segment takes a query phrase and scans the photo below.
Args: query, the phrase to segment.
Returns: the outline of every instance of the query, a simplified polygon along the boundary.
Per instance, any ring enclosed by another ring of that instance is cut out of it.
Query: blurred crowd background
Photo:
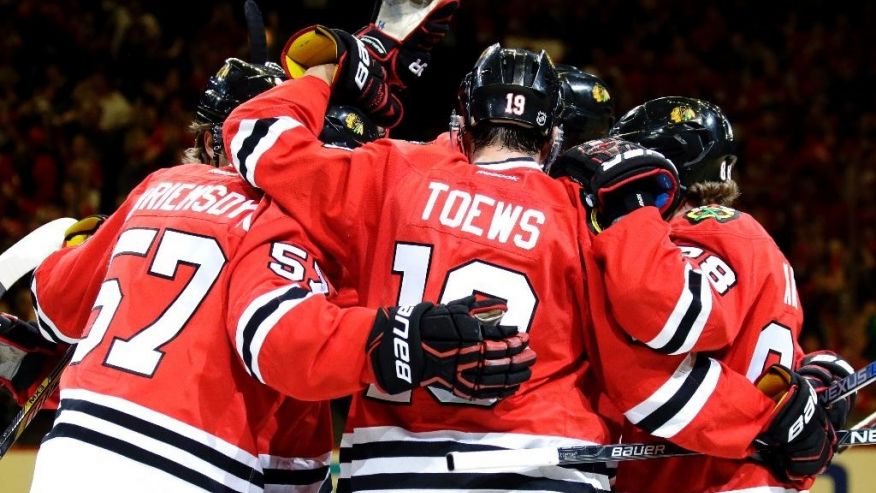
[[[872,48],[876,34],[869,23],[876,17],[876,4],[868,2],[772,2],[732,0],[721,2],[635,0],[464,0],[452,32],[437,50],[423,82],[406,94],[406,121],[392,135],[426,141],[445,129],[460,80],[482,49],[496,40],[510,46],[548,49],[556,62],[574,64],[602,77],[608,84],[618,116],[647,99],[669,95],[700,97],[719,104],[733,123],[740,147],[736,179],[744,192],[738,206],[760,219],[793,264],[806,316],[803,339],[805,349],[834,348],[859,367],[876,358],[876,104],[876,52]],[[179,163],[180,153],[193,142],[186,130],[205,82],[227,56],[249,56],[242,1],[0,0],[0,247],[4,248],[32,229],[52,218],[111,212],[130,189],[150,171]],[[365,24],[371,15],[371,3],[342,0],[260,1],[269,31],[270,53],[275,57],[288,35],[301,27],[318,22],[352,31]],[[20,289],[2,301],[1,309],[28,316],[30,300],[26,290]],[[866,393],[859,399],[858,414],[876,411],[875,393]]]

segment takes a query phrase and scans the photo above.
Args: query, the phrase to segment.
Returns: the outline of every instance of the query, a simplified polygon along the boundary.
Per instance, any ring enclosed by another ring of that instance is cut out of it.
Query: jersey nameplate
[[[739,217],[739,212],[732,208],[716,205],[696,207],[683,215],[690,223],[695,224],[709,219],[713,219],[721,223],[729,222]]]

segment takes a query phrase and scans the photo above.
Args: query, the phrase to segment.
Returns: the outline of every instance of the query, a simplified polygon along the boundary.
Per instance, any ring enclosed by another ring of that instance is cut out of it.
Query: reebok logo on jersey
[[[400,379],[405,381],[411,384],[410,350],[408,341],[410,325],[410,316],[413,310],[414,306],[404,306],[399,308],[395,315],[393,331],[393,353],[395,357],[395,364],[396,376]]]

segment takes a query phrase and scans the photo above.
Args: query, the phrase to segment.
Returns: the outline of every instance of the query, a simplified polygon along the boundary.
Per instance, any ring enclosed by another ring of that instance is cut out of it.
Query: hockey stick
[[[36,229],[14,244],[0,255],[0,297],[2,297],[12,285],[26,274],[36,268],[52,253],[62,246],[66,229],[77,221],[72,218],[61,218],[52,221]],[[0,458],[2,458],[43,406],[46,400],[57,387],[61,373],[74,353],[71,346],[49,375],[40,384],[0,437]]]
[[[599,445],[558,448],[547,447],[530,449],[478,451],[470,452],[452,452],[447,455],[448,471],[466,471],[495,468],[540,467],[557,465],[561,466],[618,461],[623,461],[686,456],[699,454],[670,443],[631,443],[627,444]],[[876,427],[841,430],[836,431],[839,447],[846,447],[864,445],[876,445]]]
[[[378,0],[375,4],[373,19],[375,24],[380,30],[398,40],[404,40],[439,4],[441,0]]]
[[[446,456],[448,470],[455,471],[475,470],[489,468],[559,466],[612,461],[621,461],[673,457],[699,454],[670,443],[631,443],[621,444],[582,446],[560,448],[548,447],[529,449],[462,452],[451,452]],[[829,406],[847,395],[864,387],[876,380],[876,362],[872,362],[865,367],[831,385],[827,392],[827,396],[836,396],[827,400]],[[868,425],[872,415],[850,430],[837,430],[838,446],[844,447],[876,444],[876,427],[866,428],[857,428]]]
[[[263,17],[261,12],[257,4],[254,0],[245,0],[244,7],[245,18],[250,42],[251,58],[251,63],[263,65],[268,61],[267,42]]]
[[[61,375],[70,361],[75,350],[75,345],[68,348],[51,372],[43,380],[28,400],[0,436],[0,460],[4,456],[34,418],[43,407],[45,402],[58,386]]]
[[[49,222],[36,229],[10,247],[0,255],[0,297],[4,296],[8,289],[23,276],[37,267],[53,252],[60,248],[63,242],[66,229],[77,221],[72,218],[60,218]]]

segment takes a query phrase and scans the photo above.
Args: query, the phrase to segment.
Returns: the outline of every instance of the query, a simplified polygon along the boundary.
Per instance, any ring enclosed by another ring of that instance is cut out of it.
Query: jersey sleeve
[[[90,306],[95,299],[106,274],[115,242],[135,199],[141,195],[143,187],[142,183],[130,194],[128,199],[100,226],[96,233],[79,246],[63,248],[49,256],[34,272],[31,285],[32,299],[40,333],[50,341],[72,344],[84,337],[83,332],[91,315]]]
[[[599,263],[605,282],[606,293],[611,302],[611,315],[629,335],[654,350],[665,354],[676,355],[694,351],[711,351],[723,348],[732,342],[742,324],[741,314],[746,314],[746,306],[731,286],[723,286],[719,268],[705,272],[700,260],[688,258],[682,248],[672,242],[670,235],[670,225],[661,218],[655,207],[645,207],[631,213],[597,236],[593,241],[594,253]],[[716,258],[708,255],[700,255],[699,259]]]
[[[340,308],[328,300],[326,296],[330,289],[297,222],[291,219],[276,205],[268,203],[254,222],[231,266],[229,282],[229,304],[227,325],[232,344],[249,374],[261,382],[283,393],[301,400],[322,400],[340,397],[357,391],[374,381],[365,351],[366,341],[374,321],[376,310],[362,307]]]
[[[643,345],[632,341],[617,327],[599,327],[595,332],[598,342],[606,393],[629,422],[651,435],[669,440],[690,450],[728,458],[744,458],[751,454],[750,444],[771,419],[775,404],[742,375],[734,371],[722,362],[702,353],[690,353],[672,356],[658,353]]]
[[[373,231],[381,211],[382,197],[388,187],[387,163],[392,146],[386,139],[352,150],[323,145],[318,139],[322,128],[329,95],[329,86],[315,77],[308,76],[286,82],[241,104],[229,116],[222,128],[228,159],[247,182],[263,191],[298,220],[312,228],[307,232],[310,238],[337,259],[355,258],[351,251],[365,242],[369,231]]]

